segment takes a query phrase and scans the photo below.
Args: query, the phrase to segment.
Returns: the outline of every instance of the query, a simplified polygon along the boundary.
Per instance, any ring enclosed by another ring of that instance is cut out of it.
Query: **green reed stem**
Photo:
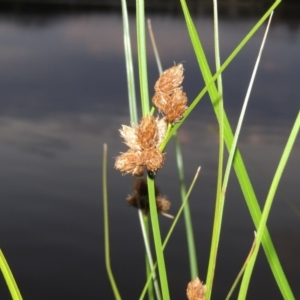
[[[104,235],[105,257],[105,262],[106,268],[111,286],[116,300],[121,300],[121,297],[119,292],[112,272],[110,258],[110,252],[109,231],[109,223],[108,206],[107,185],[107,146],[105,143],[103,146],[103,176],[102,174],[103,182],[103,202],[104,224]]]
[[[154,180],[147,176],[148,192],[149,202],[150,208],[150,212],[152,228],[154,238],[154,242],[156,253],[158,265],[159,274],[163,300],[168,300],[170,299],[167,275],[162,244],[159,224],[155,193],[154,190]]]
[[[276,171],[269,191],[267,197],[263,210],[257,231],[256,240],[256,245],[252,255],[248,264],[241,284],[240,291],[238,299],[241,300],[245,299],[249,285],[250,280],[253,269],[258,253],[259,249],[263,236],[264,232],[266,229],[266,225],[276,191],[278,187],[281,178],[288,159],[290,155],[297,136],[300,129],[300,111],[299,111],[286,145],[279,163]],[[290,297],[285,296],[284,299],[290,300],[295,298],[288,296]]]

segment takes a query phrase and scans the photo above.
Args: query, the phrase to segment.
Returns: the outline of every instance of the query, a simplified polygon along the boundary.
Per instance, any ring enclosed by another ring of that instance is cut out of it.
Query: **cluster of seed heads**
[[[154,87],[155,93],[152,102],[163,116],[161,118],[150,115],[143,117],[139,125],[134,125],[130,126],[122,125],[120,132],[129,150],[117,157],[115,164],[115,168],[119,170],[124,174],[130,173],[135,176],[142,176],[145,168],[149,171],[154,173],[163,166],[165,158],[165,154],[160,151],[159,148],[166,134],[168,123],[173,124],[181,119],[187,108],[187,99],[186,94],[182,91],[183,71],[183,67],[181,63],[168,69],[161,74]]]

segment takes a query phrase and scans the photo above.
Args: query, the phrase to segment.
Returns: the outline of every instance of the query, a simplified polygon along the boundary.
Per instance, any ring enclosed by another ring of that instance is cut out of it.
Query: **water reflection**
[[[47,21],[27,26],[16,17],[2,15],[0,21],[0,142],[1,182],[0,243],[12,267],[24,297],[30,299],[91,299],[112,297],[103,264],[101,189],[101,159],[102,143],[108,143],[109,157],[114,157],[126,148],[119,137],[118,127],[128,123],[127,93],[122,38],[122,22],[119,14],[98,13],[61,14]],[[295,87],[299,76],[299,31],[293,32],[278,22],[271,31],[256,80],[239,145],[259,199],[263,203],[290,129],[299,109],[299,102]],[[198,165],[202,166],[200,178],[191,198],[191,203],[199,255],[200,277],[205,278],[210,241],[210,230],[212,221],[218,145],[217,126],[209,101],[205,97],[183,126],[179,134],[184,158],[187,184],[191,181]],[[132,188],[132,179],[128,176],[122,177],[113,167],[114,161],[110,158],[108,167],[113,269],[124,298],[136,299],[144,283],[143,248],[135,210],[127,207],[125,199]],[[299,268],[295,266],[298,256],[299,217],[297,213],[299,205],[298,192],[299,141],[298,139],[281,183],[268,224],[280,257],[296,296],[300,294],[296,281],[299,276]],[[253,239],[253,225],[233,174],[228,192],[223,234],[220,250],[220,265],[217,271],[215,299],[223,299],[245,258]],[[182,18],[153,14],[151,18],[163,64],[167,68],[175,62],[183,62],[186,72],[184,87],[191,101],[199,93],[203,85]],[[261,29],[223,75],[225,105],[231,124],[235,126],[263,34]],[[185,242],[184,225],[180,223],[166,250],[173,299],[184,299],[189,276],[186,249],[178,246]],[[220,26],[222,57],[223,62],[258,19],[253,17],[245,19],[221,19]],[[167,149],[167,160],[157,179],[159,187],[172,201],[171,213],[175,214],[180,204],[176,168],[172,142]],[[261,255],[253,280],[249,299],[263,295],[267,285],[269,298],[281,299],[263,255]],[[213,65],[213,30],[210,16],[198,16],[195,21],[212,67]],[[149,79],[151,88],[158,76],[152,51],[149,46]],[[134,21],[130,18],[134,50],[136,48]],[[170,226],[170,220],[162,219],[163,232]],[[0,288],[1,298],[6,292],[2,282]],[[132,278],[124,274],[124,270],[130,270]],[[233,262],[228,271],[228,261]]]

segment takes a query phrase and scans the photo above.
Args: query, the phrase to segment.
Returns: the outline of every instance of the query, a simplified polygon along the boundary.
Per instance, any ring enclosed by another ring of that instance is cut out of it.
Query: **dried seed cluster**
[[[205,300],[206,286],[202,283],[198,277],[195,278],[195,279],[188,283],[187,290],[187,296],[188,300]]]
[[[155,94],[152,100],[153,103],[161,113],[163,113],[167,122],[170,123],[178,122],[183,116],[183,115],[187,109],[187,100],[186,93],[182,92],[182,87],[181,85],[184,78],[183,73],[184,69],[182,64],[178,64],[170,68],[163,72],[157,81],[154,87]]]
[[[136,208],[141,209],[146,215],[149,211],[149,202],[148,193],[147,182],[143,179],[136,179],[135,181],[134,188],[134,192],[126,198],[127,202],[132,206]],[[159,190],[157,186],[155,184],[155,190],[156,204],[158,212],[166,216],[170,217],[170,215],[166,214],[170,207],[170,201],[167,200],[166,197],[161,195]]]
[[[145,166],[149,172],[154,173],[161,168],[165,159],[165,155],[158,150],[165,136],[167,128],[167,124],[177,122],[182,118],[187,108],[187,99],[186,95],[182,90],[183,72],[183,68],[182,64],[178,64],[163,72],[154,86],[155,94],[152,100],[153,103],[164,116],[161,120],[150,115],[143,118],[139,125],[132,125],[131,127],[123,125],[120,131],[121,135],[124,139],[126,144],[130,149],[116,158],[115,168],[125,174],[130,173],[136,176],[143,176]]]
[[[115,164],[115,168],[119,170],[123,173],[131,173],[136,176],[142,176],[145,166],[150,172],[155,172],[162,167],[165,158],[164,154],[159,151],[159,147],[166,133],[167,125],[164,119],[155,118],[150,115],[143,118],[138,126],[133,125],[131,127],[123,125],[120,131],[121,135],[124,139],[126,145],[131,149],[117,157]]]

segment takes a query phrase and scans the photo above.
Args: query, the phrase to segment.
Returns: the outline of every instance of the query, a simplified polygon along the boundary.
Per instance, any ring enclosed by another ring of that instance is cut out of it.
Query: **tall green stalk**
[[[107,184],[107,146],[105,143],[103,146],[103,172],[102,176],[103,182],[102,187],[103,185],[103,202],[104,224],[104,236],[105,258],[105,262],[106,268],[111,286],[116,300],[121,300],[121,297],[114,278],[111,267],[110,256],[109,230],[109,222],[108,205]]]
[[[218,98],[218,92],[214,82],[218,75],[226,68],[233,58],[253,35],[271,13],[279,4],[281,1],[277,0],[257,23],[236,48],[228,58],[222,65],[217,73],[213,77],[212,75],[196,30],[184,0],[181,0],[181,2],[190,36],[200,68],[206,84],[206,86],[197,97],[195,100],[194,106],[197,104],[207,89],[218,120],[218,113],[215,105]],[[234,166],[237,176],[249,210],[254,223],[257,229],[261,216],[261,211],[251,183],[240,153],[238,149],[235,155]],[[272,271],[278,286],[283,296],[287,299],[294,299],[294,297],[279,260],[270,236],[268,230],[265,230],[262,240],[262,244]],[[224,111],[224,138],[227,148],[231,149],[233,138],[232,130]],[[171,130],[170,135],[181,125],[180,123]],[[187,111],[185,117],[187,116],[190,111]]]
[[[258,253],[264,232],[266,228],[266,224],[271,208],[275,194],[285,167],[300,129],[300,111],[299,111],[293,127],[284,150],[276,171],[269,191],[267,197],[257,231],[256,240],[256,245],[253,253],[247,266],[240,289],[238,300],[244,300],[246,297],[248,288],[251,276]],[[285,299],[288,300],[294,299],[294,297],[288,296],[284,296]]]

